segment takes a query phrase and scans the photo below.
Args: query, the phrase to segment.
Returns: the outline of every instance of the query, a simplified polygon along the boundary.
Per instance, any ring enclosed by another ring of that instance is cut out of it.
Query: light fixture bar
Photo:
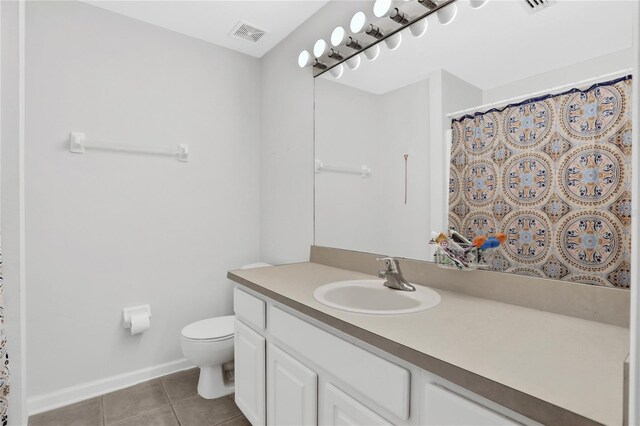
[[[432,10],[438,7],[438,6],[434,1],[430,0],[418,0],[418,3],[422,5],[427,8]]]
[[[379,40],[385,39],[384,38],[384,34],[379,27],[376,26],[370,23],[366,31],[365,30],[366,34]]]
[[[395,8],[391,13],[389,16],[390,19],[402,25],[407,25],[410,21],[405,13],[401,11],[397,8]]]
[[[327,67],[329,66],[322,62],[321,62],[317,59],[316,58],[313,62],[313,68],[325,71],[327,71],[331,68],[334,68],[332,67]]]
[[[358,51],[362,50],[363,48],[362,44],[357,40],[351,37],[349,37],[347,42],[346,45],[348,47]]]
[[[329,52],[328,57],[332,59],[340,61],[344,59],[344,57],[342,53],[332,48]]]
[[[356,50],[349,55],[341,53],[344,59],[336,61],[330,65],[322,63],[327,68],[323,68],[314,64],[313,70],[315,78],[329,71],[333,68],[352,58],[367,49],[382,42],[398,33],[404,29],[434,13],[458,1],[459,0],[446,0],[441,3],[437,4],[432,0],[423,0],[419,2],[428,9],[423,14],[410,18],[405,14],[401,12],[400,13],[404,19],[400,22],[396,21],[401,25],[392,31],[379,32],[380,38],[375,38],[369,37],[371,43],[365,43],[350,37],[347,38],[346,46]],[[367,34],[369,34],[369,29],[375,29],[380,30],[374,25],[368,26]]]

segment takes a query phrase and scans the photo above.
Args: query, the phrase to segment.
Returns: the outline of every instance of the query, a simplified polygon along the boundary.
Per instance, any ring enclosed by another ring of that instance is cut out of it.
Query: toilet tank
[[[261,262],[255,262],[257,263],[253,263],[242,266],[241,269],[250,269],[262,267],[273,266],[273,265],[267,263]]]

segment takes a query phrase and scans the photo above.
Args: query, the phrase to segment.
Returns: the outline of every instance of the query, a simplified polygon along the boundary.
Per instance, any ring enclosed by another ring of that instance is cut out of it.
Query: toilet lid
[[[188,339],[201,340],[210,340],[219,339],[230,336],[234,334],[234,315],[211,318],[195,322],[184,327],[181,334]]]

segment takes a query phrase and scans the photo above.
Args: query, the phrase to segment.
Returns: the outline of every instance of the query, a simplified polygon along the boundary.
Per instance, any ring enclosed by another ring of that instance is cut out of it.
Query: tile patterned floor
[[[199,369],[191,369],[169,375],[98,397],[29,417],[29,426],[179,426],[250,426],[250,424],[237,407],[233,399],[233,395],[213,400],[207,400],[200,397],[196,391]]]

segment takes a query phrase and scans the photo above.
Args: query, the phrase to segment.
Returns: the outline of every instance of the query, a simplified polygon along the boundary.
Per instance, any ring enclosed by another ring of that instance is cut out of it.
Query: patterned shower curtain
[[[508,239],[491,262],[490,268],[498,271],[613,287],[630,288],[631,238],[631,75],[616,80],[600,83],[584,89],[577,88],[561,94],[538,97],[504,107],[461,117],[452,123],[453,135],[449,188],[449,226],[471,239],[478,235],[489,235],[504,231]]]

